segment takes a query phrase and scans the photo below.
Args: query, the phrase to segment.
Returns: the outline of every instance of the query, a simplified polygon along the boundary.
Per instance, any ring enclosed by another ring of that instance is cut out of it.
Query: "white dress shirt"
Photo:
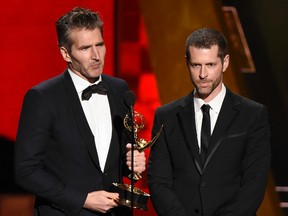
[[[199,152],[201,148],[201,130],[203,115],[201,108],[203,104],[208,104],[210,107],[210,113],[209,111],[210,116],[211,134],[212,135],[220,110],[226,94],[226,88],[223,83],[222,86],[222,88],[219,94],[213,99],[208,103],[206,103],[200,98],[194,97],[195,118],[195,120],[198,143],[199,147]]]
[[[94,92],[89,100],[82,100],[81,97],[83,90],[87,88],[88,86],[99,83],[102,79],[101,75],[98,80],[94,83],[90,83],[77,75],[68,69],[69,73],[71,77],[77,92],[83,109],[87,120],[94,137],[96,147],[100,165],[102,171],[104,171],[106,161],[109,149],[112,136],[112,124],[110,108],[108,98],[108,96],[95,93]]]

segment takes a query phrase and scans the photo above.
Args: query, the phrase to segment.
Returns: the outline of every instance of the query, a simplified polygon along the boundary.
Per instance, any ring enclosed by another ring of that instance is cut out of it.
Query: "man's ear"
[[[189,69],[189,56],[188,58],[186,54],[185,56],[186,65]]]
[[[224,57],[223,64],[223,71],[221,72],[225,72],[229,65],[229,61],[230,57],[228,54]]]
[[[71,62],[71,58],[69,54],[69,53],[66,48],[62,46],[61,48],[60,46],[60,52],[63,58],[67,63]]]

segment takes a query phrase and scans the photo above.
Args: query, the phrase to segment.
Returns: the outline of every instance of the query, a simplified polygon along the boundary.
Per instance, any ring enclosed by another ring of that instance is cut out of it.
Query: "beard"
[[[214,93],[216,88],[220,85],[221,85],[222,81],[222,77],[219,77],[218,79],[214,81],[210,80],[206,80],[202,81],[200,80],[197,82],[193,82],[194,85],[196,89],[196,96],[204,100]],[[217,94],[216,92],[216,94],[215,97]],[[214,98],[213,96],[212,98]]]
[[[210,85],[204,88],[202,87],[197,87],[196,85],[196,91],[198,96],[203,99],[208,97],[213,91],[215,88],[214,89],[212,85]]]

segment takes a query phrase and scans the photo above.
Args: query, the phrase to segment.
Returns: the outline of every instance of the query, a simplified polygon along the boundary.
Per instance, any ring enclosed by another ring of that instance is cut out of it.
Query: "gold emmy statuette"
[[[137,188],[133,188],[133,192],[132,192],[131,187],[132,189],[131,185],[125,184],[113,183],[112,186],[112,190],[115,192],[119,193],[119,204],[122,205],[126,206],[131,207],[131,197],[132,199],[131,193],[134,193],[133,194],[133,208],[135,208],[143,210],[147,210],[147,203],[150,196],[149,194]],[[124,125],[131,133],[133,128],[134,140],[135,144],[134,145],[134,149],[139,151],[140,152],[141,152],[150,147],[155,143],[162,131],[163,125],[161,127],[158,133],[151,140],[147,142],[145,139],[141,138],[138,137],[138,132],[142,130],[145,126],[145,120],[143,115],[136,111],[134,111],[134,124],[133,126],[129,125],[129,122],[132,122],[127,113],[124,119]],[[143,177],[138,173],[134,172],[133,175],[130,175],[129,178],[133,178],[134,180],[138,180]]]

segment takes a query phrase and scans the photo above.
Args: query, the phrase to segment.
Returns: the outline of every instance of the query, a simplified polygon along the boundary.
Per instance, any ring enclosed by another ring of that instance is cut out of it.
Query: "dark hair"
[[[203,48],[208,49],[215,45],[219,47],[218,55],[223,63],[224,57],[228,54],[228,50],[227,43],[226,39],[223,34],[219,32],[214,29],[208,28],[201,28],[191,33],[186,42],[186,57],[188,61],[190,59],[190,55],[189,48],[191,46],[198,48]]]
[[[80,29],[85,29],[94,30],[95,28],[99,28],[101,32],[102,36],[103,34],[103,22],[100,18],[98,14],[98,13],[91,11],[91,10],[78,7],[77,7],[60,17],[56,22],[56,27],[58,39],[58,45],[59,47],[64,46],[70,53],[71,49],[72,43],[70,36],[70,34],[71,30]]]

